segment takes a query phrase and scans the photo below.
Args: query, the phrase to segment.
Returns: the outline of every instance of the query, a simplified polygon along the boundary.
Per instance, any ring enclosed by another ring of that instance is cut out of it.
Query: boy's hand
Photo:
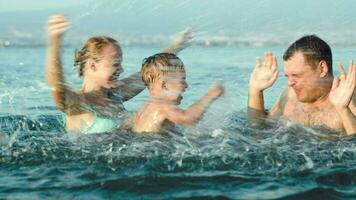
[[[70,24],[68,20],[62,15],[54,15],[50,17],[49,17],[47,25],[47,31],[50,37],[53,38],[60,38],[67,29],[69,28]]]

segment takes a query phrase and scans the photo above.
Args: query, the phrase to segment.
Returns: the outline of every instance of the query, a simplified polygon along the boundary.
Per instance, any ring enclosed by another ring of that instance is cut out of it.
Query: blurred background
[[[354,11],[356,2],[352,0],[315,0],[311,1],[305,0],[292,1],[276,0],[252,0],[248,1],[238,0],[168,0],[164,1],[154,0],[141,1],[137,0],[110,0],[104,1],[88,0],[72,1],[68,0],[54,1],[40,0],[36,1],[18,0],[7,1],[0,0],[0,45],[43,45],[45,40],[44,31],[44,25],[49,15],[61,13],[67,16],[73,25],[66,39],[67,44],[83,42],[87,37],[98,34],[109,34],[118,39],[122,45],[131,45],[158,44],[169,40],[173,34],[187,26],[191,26],[197,34],[196,43],[207,46],[216,45],[258,46],[285,45],[305,34],[316,33],[333,45],[345,46],[356,45],[356,22],[356,15]]]

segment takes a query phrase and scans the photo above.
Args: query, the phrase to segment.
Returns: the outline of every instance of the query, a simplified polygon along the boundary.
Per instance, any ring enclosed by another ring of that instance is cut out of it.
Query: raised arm
[[[163,53],[170,53],[177,54],[184,49],[190,46],[193,38],[192,29],[191,27],[187,27],[186,29],[179,33],[178,34],[175,39],[169,46],[162,50]]]
[[[248,120],[250,124],[260,123],[269,113],[265,111],[264,102],[263,91],[273,85],[277,78],[278,74],[277,60],[275,56],[270,52],[266,52],[264,61],[263,65],[259,56],[256,61],[256,65],[252,73],[250,78],[248,100]],[[274,112],[278,110],[279,103],[278,105],[277,103],[273,110]]]
[[[49,85],[52,89],[52,92],[56,106],[60,110],[67,113],[69,109],[71,102],[76,102],[75,98],[78,98],[76,93],[69,88],[65,82],[60,56],[60,48],[61,38],[63,34],[69,27],[69,23],[64,16],[60,15],[56,15],[50,17],[48,21],[47,28],[49,39],[47,58],[47,81]]]
[[[168,107],[165,111],[168,120],[174,123],[182,125],[186,127],[189,127],[193,125],[200,120],[210,104],[223,94],[224,90],[224,88],[219,84],[214,84],[204,96],[198,101],[187,109],[183,110],[175,106]]]
[[[143,81],[142,80],[142,76],[141,72],[136,72],[128,77],[120,80],[118,84],[118,87],[114,89],[123,99],[125,101],[127,101],[134,97],[144,90],[146,87]]]
[[[118,86],[115,90],[117,92],[122,96],[124,101],[127,101],[134,97],[144,90],[146,87],[143,81],[142,82],[142,77],[141,72],[136,72],[128,77],[120,80]],[[177,54],[181,51],[189,46],[190,46],[192,38],[193,38],[192,33],[192,29],[189,27],[183,31],[179,33],[171,44],[162,51],[162,52],[166,53],[170,53]]]
[[[353,97],[356,85],[356,66],[351,59],[349,63],[349,71],[347,75],[340,63],[339,67],[340,77],[335,77],[333,83],[332,88],[329,95],[329,101],[333,104],[342,120],[343,125],[347,135],[351,135],[356,134],[356,113],[354,113],[350,107],[350,103]]]
[[[356,115],[356,88],[353,95],[353,96],[350,103],[349,107],[353,114]]]

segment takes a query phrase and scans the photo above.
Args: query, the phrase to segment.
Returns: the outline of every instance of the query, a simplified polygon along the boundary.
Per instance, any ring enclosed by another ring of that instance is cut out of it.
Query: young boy
[[[223,94],[224,90],[220,84],[214,84],[202,98],[185,110],[181,109],[176,105],[179,105],[182,99],[181,95],[188,86],[185,80],[185,72],[183,63],[176,55],[167,53],[159,53],[145,59],[142,66],[142,78],[149,90],[149,99],[139,110],[133,117],[133,124],[132,131],[137,133],[148,132],[164,132],[170,130],[176,123],[187,127],[191,126],[201,118],[209,105],[215,100]]]

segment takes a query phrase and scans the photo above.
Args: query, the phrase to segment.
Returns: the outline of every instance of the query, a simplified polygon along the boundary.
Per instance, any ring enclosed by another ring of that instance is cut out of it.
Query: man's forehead
[[[302,72],[307,71],[312,69],[310,65],[307,63],[303,53],[299,51],[300,52],[296,52],[291,58],[286,61],[284,61],[284,67],[285,73],[290,72]]]
[[[286,62],[302,63],[306,64],[305,59],[304,53],[300,51],[298,51],[294,53]]]

